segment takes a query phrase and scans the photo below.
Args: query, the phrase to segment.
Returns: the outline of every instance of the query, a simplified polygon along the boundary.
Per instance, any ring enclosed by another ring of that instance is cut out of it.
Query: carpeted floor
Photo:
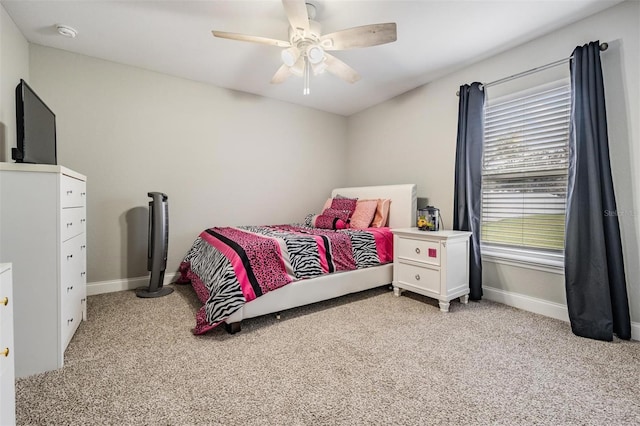
[[[385,287],[281,313],[280,321],[272,315],[244,321],[242,332],[232,336],[220,328],[203,337],[191,335],[198,303],[191,286],[178,286],[172,295],[157,299],[139,299],[130,291],[93,296],[88,299],[88,321],[81,324],[66,352],[64,369],[16,380],[17,420],[19,425],[138,425],[434,425],[441,424],[568,425],[640,425],[640,342],[598,342],[574,336],[566,323],[490,302],[452,303],[450,314],[439,313],[436,301],[406,292],[398,299]]]

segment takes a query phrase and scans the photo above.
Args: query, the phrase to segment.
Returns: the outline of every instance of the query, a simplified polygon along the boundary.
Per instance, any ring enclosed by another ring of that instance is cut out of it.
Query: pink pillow
[[[372,221],[369,227],[383,227],[387,226],[388,219],[391,200],[389,199],[377,199],[377,205],[376,212]]]
[[[346,222],[339,218],[334,216],[322,214],[315,217],[313,222],[313,226],[317,228],[338,230],[339,229],[345,229],[348,227]]]
[[[369,227],[373,219],[377,209],[378,204],[378,200],[358,200],[356,204],[355,210],[350,220],[350,227],[357,229],[364,229]]]
[[[326,216],[337,218],[343,220],[345,223],[349,221],[349,219],[352,214],[352,212],[348,210],[340,210],[332,208],[329,208],[324,210],[321,214],[321,215]]]
[[[357,199],[353,198],[336,198],[338,197],[332,199],[331,207],[332,209],[341,210],[347,210],[353,213],[356,207]]]

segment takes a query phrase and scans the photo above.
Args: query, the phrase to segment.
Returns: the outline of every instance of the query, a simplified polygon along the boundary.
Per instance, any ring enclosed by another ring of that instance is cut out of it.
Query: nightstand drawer
[[[439,269],[432,269],[424,267],[419,267],[412,265],[401,263],[395,265],[397,269],[397,278],[399,282],[431,291],[437,294],[440,292],[440,273]]]
[[[440,245],[438,241],[429,241],[406,238],[399,238],[396,250],[398,258],[411,260],[430,264],[438,266],[440,265]]]

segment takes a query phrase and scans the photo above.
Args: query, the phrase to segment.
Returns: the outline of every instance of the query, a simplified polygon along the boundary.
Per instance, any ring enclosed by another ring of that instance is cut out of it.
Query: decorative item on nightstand
[[[432,206],[425,206],[427,207],[417,209],[417,226],[419,230],[424,231],[436,231],[440,230],[440,213],[439,209]]]

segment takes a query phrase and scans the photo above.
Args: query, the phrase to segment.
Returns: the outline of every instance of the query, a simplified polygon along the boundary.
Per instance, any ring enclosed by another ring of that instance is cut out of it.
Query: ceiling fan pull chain
[[[304,60],[304,82],[303,95],[309,95],[310,93],[310,66],[309,59],[307,55],[305,55]]]

